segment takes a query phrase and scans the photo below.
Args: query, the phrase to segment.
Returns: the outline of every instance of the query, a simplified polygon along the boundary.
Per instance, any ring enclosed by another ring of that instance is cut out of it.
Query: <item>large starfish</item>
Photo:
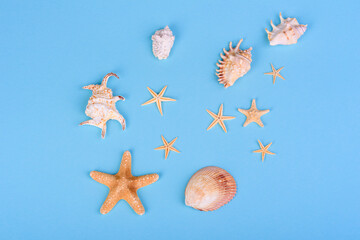
[[[271,143],[264,147],[262,143],[261,143],[259,139],[258,141],[261,149],[253,151],[253,152],[257,153],[261,153],[262,155],[262,161],[264,161],[265,155],[265,154],[269,154],[274,155],[276,154],[269,151],[268,150],[268,149],[271,145],[273,143]]]
[[[276,77],[279,77],[283,79],[284,80],[286,79],[282,76],[281,76],[279,72],[285,67],[282,67],[277,70],[276,70],[272,64],[271,63],[272,71],[272,72],[265,73],[263,74],[269,75],[273,75],[273,84],[275,84]]]
[[[161,138],[162,136],[162,140],[164,144],[165,145],[155,148],[155,150],[165,150],[165,159],[167,159],[169,152],[170,151],[174,151],[178,153],[180,153],[180,151],[179,151],[172,146],[175,142],[177,139],[177,137],[170,142],[168,143],[164,137],[162,135]]]
[[[208,130],[212,128],[217,124],[219,124],[225,132],[227,132],[226,127],[224,123],[224,120],[230,120],[235,118],[236,117],[228,116],[223,116],[223,104],[221,104],[218,114],[216,114],[208,110],[206,110],[214,119],[212,123],[211,123],[207,129]]]
[[[271,110],[259,110],[257,109],[255,99],[253,99],[252,102],[251,108],[247,110],[238,108],[238,111],[242,113],[247,117],[245,122],[243,125],[244,127],[248,125],[249,123],[254,122],[258,124],[258,125],[262,127],[264,126],[261,120],[261,116],[262,116],[270,111]]]
[[[165,97],[163,97],[165,91],[167,87],[166,85],[160,92],[159,94],[156,94],[153,90],[148,87],[147,88],[150,93],[154,97],[141,105],[143,106],[144,105],[150,104],[156,102],[157,106],[158,109],[161,115],[163,115],[161,102],[166,101],[176,101],[176,100],[171,98]]]
[[[111,211],[118,201],[122,199],[126,201],[133,209],[137,214],[142,215],[146,212],[137,194],[138,189],[153,183],[157,181],[160,175],[156,174],[151,174],[140,176],[133,176],[131,173],[131,155],[129,151],[126,151],[123,155],[122,160],[119,171],[114,175],[109,174],[96,171],[92,171],[90,175],[94,180],[105,185],[109,187],[109,193],[107,197],[100,210],[101,214],[106,214]]]

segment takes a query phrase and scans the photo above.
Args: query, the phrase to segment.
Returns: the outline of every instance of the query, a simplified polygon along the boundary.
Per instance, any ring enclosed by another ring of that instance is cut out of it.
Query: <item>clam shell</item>
[[[215,210],[228,203],[235,196],[236,192],[236,183],[233,177],[225,170],[221,168],[213,166],[209,166],[201,169],[194,174],[189,181],[185,191],[185,204],[201,211],[211,211]]]
[[[298,39],[303,35],[307,28],[307,25],[303,25],[299,24],[296,18],[288,18],[284,19],[281,14],[279,14],[281,22],[279,25],[275,26],[271,20],[271,25],[273,29],[272,32],[271,32],[266,29],[264,30],[267,32],[269,41],[271,46],[278,45],[287,45],[296,44]]]
[[[226,88],[233,85],[237,79],[245,75],[249,71],[251,67],[250,65],[252,61],[251,48],[244,50],[239,49],[241,43],[243,40],[242,38],[234,49],[232,46],[232,42],[230,42],[229,47],[229,51],[223,50],[226,55],[220,54],[222,59],[216,64],[220,69],[216,69],[219,83],[224,84],[225,89]]]

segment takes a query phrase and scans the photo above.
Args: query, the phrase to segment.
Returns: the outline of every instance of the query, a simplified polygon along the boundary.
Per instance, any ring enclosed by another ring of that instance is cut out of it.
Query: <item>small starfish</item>
[[[131,173],[131,155],[129,151],[126,151],[123,155],[122,160],[119,171],[114,175],[109,174],[96,171],[92,171],[90,175],[94,180],[105,185],[109,187],[110,190],[108,195],[100,210],[101,214],[106,214],[111,211],[118,201],[122,199],[126,201],[133,209],[137,214],[142,215],[146,212],[137,194],[138,189],[151,184],[157,181],[160,175],[156,174],[151,174],[140,176],[133,176]]]
[[[269,154],[274,155],[276,154],[269,151],[268,150],[268,149],[271,145],[273,143],[271,143],[264,147],[262,143],[261,143],[259,139],[258,141],[261,149],[253,151],[253,152],[257,153],[261,153],[262,155],[262,162],[264,162],[265,154]]]
[[[243,125],[244,127],[248,125],[249,123],[254,122],[258,124],[258,125],[262,127],[264,126],[261,120],[261,116],[262,116],[270,111],[271,110],[258,110],[256,107],[256,103],[254,98],[252,101],[252,103],[251,108],[247,110],[238,108],[238,111],[245,115],[247,117],[245,122]]]
[[[176,101],[176,100],[171,98],[163,97],[165,91],[167,87],[166,85],[160,92],[159,94],[156,94],[153,90],[148,87],[147,88],[153,97],[153,98],[142,104],[142,106],[145,105],[150,104],[156,102],[157,106],[158,109],[161,115],[163,115],[161,102],[166,101]]]
[[[282,67],[277,70],[274,68],[272,64],[271,63],[272,71],[273,72],[265,73],[263,74],[269,75],[273,75],[273,84],[275,84],[276,77],[279,77],[283,79],[284,80],[286,79],[282,76],[281,76],[279,72],[285,67]]]
[[[162,140],[164,144],[165,145],[155,148],[155,150],[165,150],[165,159],[167,159],[169,152],[170,151],[174,151],[178,153],[180,153],[180,151],[179,151],[172,146],[175,142],[177,139],[177,137],[170,142],[168,143],[164,137],[162,135],[161,138],[162,136]]]
[[[206,110],[214,119],[212,123],[211,123],[207,129],[208,130],[212,128],[218,123],[222,128],[225,132],[227,132],[226,127],[223,121],[226,120],[230,120],[235,118],[236,117],[228,116],[223,116],[223,104],[220,105],[219,111],[217,115],[214,113],[208,110]]]

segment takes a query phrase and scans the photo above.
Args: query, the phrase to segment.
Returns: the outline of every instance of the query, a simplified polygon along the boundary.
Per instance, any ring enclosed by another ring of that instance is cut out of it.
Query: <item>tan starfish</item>
[[[238,111],[245,115],[247,117],[245,122],[243,125],[244,127],[248,125],[249,123],[254,122],[258,124],[258,125],[262,127],[264,126],[261,120],[261,116],[262,116],[270,111],[271,110],[258,110],[256,107],[256,103],[254,98],[252,101],[252,103],[251,108],[247,110],[238,108]]]
[[[223,104],[221,104],[218,114],[216,114],[208,110],[206,110],[214,119],[212,123],[211,123],[207,129],[208,130],[212,128],[217,124],[219,124],[225,132],[227,132],[226,125],[225,127],[224,120],[230,120],[235,118],[236,117],[228,116],[223,116]]]
[[[106,214],[111,211],[118,201],[122,199],[126,201],[133,209],[137,214],[142,215],[146,212],[137,194],[138,189],[153,183],[157,181],[160,175],[156,174],[152,174],[140,176],[133,176],[131,173],[131,155],[129,151],[126,151],[123,155],[122,160],[119,171],[114,175],[109,174],[96,171],[92,171],[90,175],[94,180],[105,185],[110,189],[107,197],[100,210],[101,214]]]
[[[153,98],[142,104],[142,106],[145,105],[150,104],[156,102],[157,106],[158,109],[161,114],[162,115],[163,115],[161,102],[166,101],[176,101],[176,100],[171,98],[165,97],[163,97],[165,91],[167,87],[166,85],[160,92],[159,94],[156,94],[153,90],[148,87],[147,88],[153,97]]]
[[[265,154],[269,154],[274,155],[276,154],[269,151],[268,150],[268,149],[271,145],[273,143],[271,143],[264,147],[262,143],[261,143],[259,139],[258,141],[261,149],[253,151],[253,152],[257,153],[261,153],[262,155],[262,161],[264,161],[265,155]]]
[[[178,153],[180,153],[180,151],[179,151],[172,146],[175,142],[177,139],[177,137],[170,142],[168,143],[164,137],[162,135],[161,138],[162,136],[162,140],[164,144],[165,145],[155,148],[155,150],[165,150],[165,158],[166,160],[170,151],[174,151]]]
[[[265,73],[263,74],[269,75],[273,75],[273,84],[275,84],[276,77],[279,77],[283,79],[284,80],[286,79],[282,76],[281,76],[279,72],[285,67],[282,67],[277,70],[276,70],[272,64],[271,63],[272,71],[272,72]]]

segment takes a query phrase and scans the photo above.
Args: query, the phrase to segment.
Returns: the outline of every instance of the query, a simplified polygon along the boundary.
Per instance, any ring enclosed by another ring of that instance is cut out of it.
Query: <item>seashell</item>
[[[307,25],[303,25],[299,24],[296,18],[288,18],[284,19],[281,14],[279,14],[281,22],[279,25],[275,26],[271,19],[271,25],[273,29],[272,32],[271,32],[266,29],[264,30],[267,32],[269,41],[270,41],[270,45],[285,45],[296,44],[298,39],[303,35],[307,28]]]
[[[213,166],[209,166],[201,169],[194,174],[189,181],[186,188],[185,193],[185,204],[201,211],[211,211],[215,210],[228,203],[235,196],[236,192],[236,183],[234,179],[228,172],[221,168]]]
[[[167,59],[170,53],[170,51],[174,43],[175,38],[172,32],[168,26],[167,26],[163,29],[159,29],[161,30],[156,31],[154,35],[152,35],[152,49],[154,56],[161,60],[163,59]]]
[[[89,100],[86,109],[85,114],[93,119],[85,121],[79,124],[82,125],[92,125],[98,127],[102,129],[102,133],[101,135],[104,139],[106,132],[106,124],[108,120],[113,119],[119,121],[124,131],[126,125],[125,120],[122,115],[118,112],[116,108],[115,103],[120,100],[125,100],[125,98],[121,96],[113,96],[111,89],[107,88],[106,84],[110,76],[115,76],[116,78],[120,78],[116,74],[112,73],[108,73],[103,79],[101,84],[95,86],[94,84],[83,87],[84,89],[88,89],[92,91],[92,95]]]
[[[226,55],[220,54],[221,58],[222,58],[217,65],[220,69],[216,69],[219,83],[224,84],[225,89],[226,88],[233,85],[237,79],[245,75],[249,71],[251,67],[250,65],[252,61],[251,57],[252,57],[251,53],[252,47],[246,50],[239,49],[241,43],[242,43],[243,39],[241,39],[235,48],[232,48],[232,42],[230,42],[229,47],[229,51],[226,51],[225,48],[223,50]]]

